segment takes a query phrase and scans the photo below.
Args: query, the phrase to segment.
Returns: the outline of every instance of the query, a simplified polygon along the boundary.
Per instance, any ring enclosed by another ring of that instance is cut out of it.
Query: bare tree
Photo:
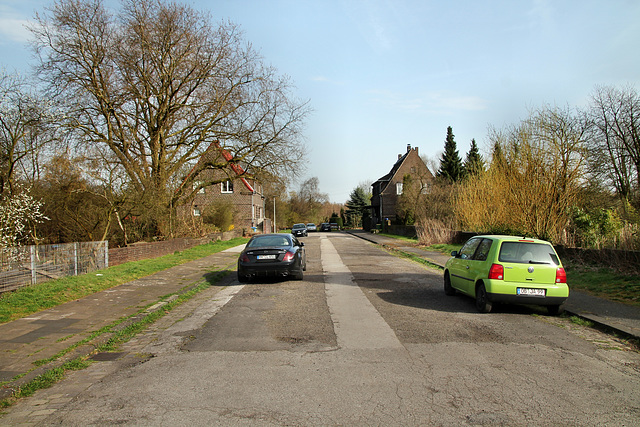
[[[545,107],[532,113],[528,119],[506,130],[495,130],[489,135],[495,149],[489,169],[463,182],[456,197],[455,212],[464,228],[475,231],[517,233],[559,241],[568,223],[570,208],[576,204],[582,187],[587,154],[585,150],[587,124],[577,115],[568,110]]]
[[[123,0],[122,9],[114,15],[107,10],[103,0],[60,0],[43,16],[39,16],[32,30],[36,38],[35,48],[40,57],[40,75],[48,82],[53,93],[66,99],[67,125],[77,133],[81,148],[91,148],[105,162],[114,162],[127,176],[129,189],[137,194],[144,211],[156,225],[161,233],[167,234],[169,211],[198,190],[194,183],[203,186],[226,180],[225,174],[201,174],[207,170],[218,169],[229,175],[264,170],[273,174],[292,173],[303,158],[300,139],[301,128],[308,109],[307,104],[293,99],[291,82],[263,64],[261,57],[243,40],[239,29],[231,23],[212,24],[210,17],[187,6],[156,0]],[[185,165],[196,165],[188,175],[184,175]],[[232,153],[232,160],[225,160],[221,150]],[[206,161],[196,162],[207,152]],[[243,169],[229,167],[237,164]]]
[[[589,118],[595,126],[591,144],[592,162],[592,170],[599,176],[604,176],[607,182],[615,189],[617,194],[623,201],[632,203],[636,209],[640,209],[640,94],[631,86],[620,88],[605,86],[598,86],[594,92],[589,112]]]
[[[289,220],[295,222],[304,222],[315,221],[319,218],[321,209],[324,204],[328,202],[329,198],[327,194],[319,192],[319,179],[315,176],[306,180],[301,184],[298,192],[291,192],[289,199],[289,207],[290,211]]]
[[[15,182],[18,177],[29,179],[38,164],[38,157],[43,146],[51,140],[51,117],[47,103],[37,94],[26,80],[15,75],[11,75],[0,72],[0,197],[9,197],[13,195]]]

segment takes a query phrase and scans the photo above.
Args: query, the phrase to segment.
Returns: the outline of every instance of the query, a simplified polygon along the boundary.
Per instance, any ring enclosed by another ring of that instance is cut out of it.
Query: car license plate
[[[545,295],[545,289],[524,288],[517,288],[517,295],[530,296],[539,296],[544,297]]]
[[[259,260],[272,260],[276,259],[276,255],[258,255],[257,258]]]

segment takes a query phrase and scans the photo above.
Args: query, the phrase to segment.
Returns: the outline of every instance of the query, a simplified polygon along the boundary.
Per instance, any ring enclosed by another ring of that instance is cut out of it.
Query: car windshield
[[[289,246],[291,245],[290,240],[285,236],[258,236],[260,237],[255,237],[249,242],[247,246],[252,248],[259,247]]]
[[[499,257],[499,261],[503,262],[518,263],[543,264],[550,264],[559,265],[559,260],[553,249],[549,244],[529,242],[503,242],[500,249]]]
[[[304,228],[306,228],[305,224],[295,224],[293,227],[293,229]]]

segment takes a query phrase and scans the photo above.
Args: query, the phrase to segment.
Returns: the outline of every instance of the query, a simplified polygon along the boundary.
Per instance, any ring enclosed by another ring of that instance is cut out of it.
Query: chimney
[[[411,148],[411,145],[409,144],[407,144],[407,153],[410,152]]]
[[[399,161],[402,157],[402,154],[398,154],[398,159]]]

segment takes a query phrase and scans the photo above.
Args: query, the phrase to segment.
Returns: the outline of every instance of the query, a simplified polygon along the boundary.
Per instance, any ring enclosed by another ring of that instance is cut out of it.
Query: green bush
[[[227,231],[231,229],[236,217],[236,211],[231,202],[219,201],[207,208],[203,216],[203,223],[213,225],[223,231]]]

